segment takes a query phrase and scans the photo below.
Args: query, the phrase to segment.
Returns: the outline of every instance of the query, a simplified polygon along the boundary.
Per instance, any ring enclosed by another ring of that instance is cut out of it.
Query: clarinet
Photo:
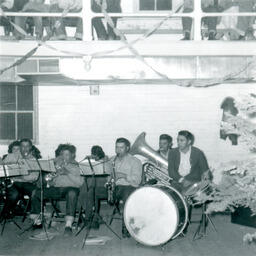
[[[116,157],[115,157],[112,163],[113,171],[113,175],[110,180],[110,181],[106,183],[106,185],[108,193],[108,200],[109,204],[114,204],[115,199],[115,195],[114,197],[116,182],[115,184],[116,179],[115,174],[115,165]]]

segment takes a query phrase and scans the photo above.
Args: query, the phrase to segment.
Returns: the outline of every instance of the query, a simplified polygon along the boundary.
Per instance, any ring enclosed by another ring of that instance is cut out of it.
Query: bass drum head
[[[126,227],[133,238],[139,242],[145,245],[150,246],[157,246],[163,244],[167,242],[172,238],[176,231],[178,226],[179,220],[179,215],[178,210],[176,204],[172,198],[164,191],[157,187],[148,186],[140,188],[133,192],[127,200],[124,209],[124,219]]]

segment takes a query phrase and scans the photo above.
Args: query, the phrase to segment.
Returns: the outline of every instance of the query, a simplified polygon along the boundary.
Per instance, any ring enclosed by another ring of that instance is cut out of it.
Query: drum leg
[[[207,220],[208,220],[215,231],[217,234],[218,232],[215,225],[214,224],[211,218],[207,213],[206,216]]]
[[[217,231],[217,230],[209,215],[205,213],[206,211],[206,204],[205,202],[202,206],[202,214],[201,219],[199,223],[198,227],[193,237],[193,240],[196,240],[201,238],[205,236],[206,234],[206,230],[208,221],[210,222],[212,226],[216,233]]]
[[[115,205],[114,203],[114,207],[109,223],[109,225],[111,225],[116,214],[118,213],[118,215],[122,216],[119,206],[119,205],[117,202]]]
[[[161,250],[164,251],[165,251],[165,245],[161,245]]]

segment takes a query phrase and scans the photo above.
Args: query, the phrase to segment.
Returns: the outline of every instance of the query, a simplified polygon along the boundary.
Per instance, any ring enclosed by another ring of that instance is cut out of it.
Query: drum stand
[[[47,231],[46,226],[46,222],[44,214],[44,195],[43,178],[43,171],[39,161],[37,158],[35,158],[39,168],[40,187],[41,204],[41,208],[40,213],[36,220],[41,220],[41,224],[45,233],[46,237],[48,241],[50,240]],[[21,232],[20,235],[21,235],[30,230],[33,228],[34,223],[32,223],[31,226]]]
[[[1,235],[2,237],[5,227],[5,226],[7,222],[11,222],[15,224],[20,230],[22,229],[13,218],[8,218],[10,217],[10,213],[6,206],[7,202],[8,190],[8,179],[6,169],[4,164],[3,163],[4,177],[4,189],[5,193],[4,198],[4,206],[0,216],[0,223],[2,223]],[[7,213],[6,211],[7,209]]]
[[[206,236],[206,230],[208,223],[209,222],[216,233],[217,231],[217,230],[210,216],[206,212],[206,203],[203,203],[202,206],[202,212],[201,219],[199,223],[198,227],[193,237],[193,241],[200,239]]]
[[[88,160],[90,167],[92,171],[92,180],[93,198],[93,209],[92,207],[93,212],[92,216],[90,219],[82,245],[82,249],[84,248],[86,244],[86,240],[88,239],[90,232],[93,220],[96,218],[102,221],[103,224],[117,237],[121,240],[121,237],[104,221],[102,217],[99,213],[96,212],[96,177],[95,172],[91,163],[90,158],[88,158]],[[76,233],[76,237],[86,226],[86,223],[84,223],[84,224],[80,230]]]

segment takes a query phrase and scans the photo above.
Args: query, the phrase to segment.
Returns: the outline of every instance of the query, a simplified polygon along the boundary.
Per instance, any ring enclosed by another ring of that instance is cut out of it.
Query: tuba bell
[[[144,165],[144,171],[146,175],[149,179],[155,179],[159,181],[161,183],[165,185],[170,185],[170,181],[173,179],[163,172],[159,166],[162,166],[167,169],[168,167],[168,161],[164,158],[147,144],[145,139],[146,133],[144,132],[138,136],[133,145],[132,145],[129,153],[133,155],[140,155],[148,159],[149,162]]]

